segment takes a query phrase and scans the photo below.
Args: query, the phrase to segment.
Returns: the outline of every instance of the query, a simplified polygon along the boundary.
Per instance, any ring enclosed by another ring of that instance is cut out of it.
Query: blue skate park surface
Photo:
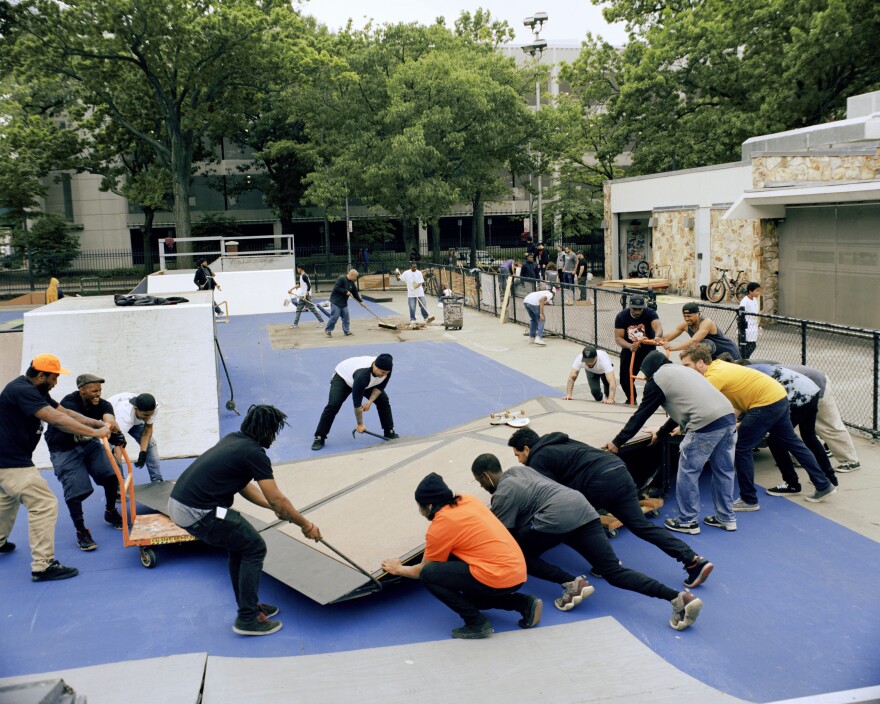
[[[59,583],[31,584],[26,515],[22,509],[10,539],[20,548],[0,557],[0,591],[2,599],[0,678],[191,652],[237,657],[310,655],[447,639],[458,618],[413,581],[405,580],[369,597],[323,607],[264,574],[260,600],[280,606],[285,628],[270,638],[241,638],[230,631],[235,610],[224,553],[193,543],[158,548],[160,566],[149,571],[140,565],[136,549],[123,549],[120,533],[102,522],[103,498],[98,491],[85,502],[86,519],[100,548],[89,554],[78,551],[64,503],[60,499],[56,543],[56,558],[80,569],[80,577]],[[879,685],[880,677],[880,545],[790,501],[768,497],[773,507],[740,516],[738,532],[709,531],[680,537],[716,565],[708,582],[694,590],[706,604],[695,626],[681,633],[668,628],[669,604],[615,588],[591,577],[597,592],[575,610],[562,613],[550,604],[561,592],[557,585],[532,579],[522,588],[546,602],[540,627],[610,616],[670,664],[716,689],[749,701],[765,702]],[[232,380],[236,406],[243,412],[253,403],[273,403],[289,415],[289,424],[268,453],[275,462],[317,457],[309,449],[334,366],[344,357],[392,352],[396,370],[388,389],[399,435],[422,438],[540,395],[560,396],[559,391],[453,342],[415,342],[273,351],[266,326],[280,322],[277,314],[236,318],[216,329]],[[611,543],[622,562],[678,589],[685,574],[678,564],[654,547],[623,530]],[[339,414],[323,453],[346,452],[383,442],[375,438],[351,437],[352,418]],[[578,554],[559,546],[546,557],[577,575],[590,571]],[[231,392],[223,376],[219,395],[221,436],[238,429],[242,418],[223,408]],[[515,614],[490,612],[496,631],[518,631]],[[163,461],[164,478],[175,479],[192,461],[192,459]],[[603,643],[585,643],[576,657],[589,658]],[[674,495],[669,495],[658,522],[674,512]],[[493,447],[506,467],[515,464],[514,456]],[[712,504],[707,483],[702,498],[704,509]],[[60,484],[47,473],[48,482],[60,497]],[[374,304],[370,306],[382,315],[394,313]],[[193,389],[194,394],[213,393],[213,389]],[[355,307],[352,318],[368,317]]]

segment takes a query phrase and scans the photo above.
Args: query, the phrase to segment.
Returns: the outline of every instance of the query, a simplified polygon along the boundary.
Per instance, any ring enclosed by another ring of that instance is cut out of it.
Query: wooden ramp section
[[[505,468],[518,463],[506,442],[515,429],[504,425],[491,426],[488,415],[428,439],[401,440],[374,446],[359,452],[333,455],[277,465],[274,474],[281,491],[292,500],[295,506],[319,527],[326,542],[363,569],[365,575],[323,544],[305,539],[298,527],[286,523],[271,527],[262,533],[269,549],[263,571],[322,605],[368,595],[378,590],[377,581],[393,579],[381,569],[381,561],[394,555],[405,561],[417,559],[423,551],[427,521],[419,514],[414,498],[415,487],[430,471],[439,473],[455,493],[474,494],[488,505],[490,497],[473,479],[470,468],[478,454],[494,452]],[[631,406],[610,406],[584,401],[563,401],[546,396],[516,406],[515,410],[524,409],[538,435],[559,431],[598,447],[612,438],[632,412]],[[164,512],[172,482],[135,487],[137,503]],[[260,531],[277,520],[274,513],[237,497],[234,506]]]
[[[744,701],[717,691],[670,665],[608,616],[564,625],[501,633],[475,643],[447,640],[328,654],[279,658],[240,659],[210,656],[205,676],[202,704],[294,704],[298,703],[347,704],[354,698],[364,704],[413,701],[432,703],[494,701],[510,704],[532,704],[536,702],[623,703],[680,704],[685,701],[706,704],[738,704]]]
[[[161,702],[168,704],[199,704],[202,685],[208,654],[203,652],[93,666],[10,678],[0,680],[0,687],[54,679],[61,679],[89,704],[155,704]],[[12,704],[21,704],[22,699],[8,700]],[[123,654],[125,646],[122,642],[120,647]]]

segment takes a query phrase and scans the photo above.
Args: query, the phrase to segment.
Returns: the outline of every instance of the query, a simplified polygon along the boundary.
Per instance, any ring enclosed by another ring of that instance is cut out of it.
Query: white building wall
[[[71,179],[71,193],[74,205],[73,214],[75,223],[83,225],[83,229],[80,233],[81,250],[110,250],[129,249],[131,245],[127,221],[127,201],[121,197],[110,192],[101,192],[99,188],[101,180],[100,176],[89,174],[78,174]]]

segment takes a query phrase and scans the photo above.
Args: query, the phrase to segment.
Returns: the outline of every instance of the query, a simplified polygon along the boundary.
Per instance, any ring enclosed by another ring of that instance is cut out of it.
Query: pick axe
[[[390,441],[391,438],[388,438],[383,435],[364,429],[363,433],[379,438],[385,441]],[[354,438],[357,432],[357,427],[352,432],[352,437]]]

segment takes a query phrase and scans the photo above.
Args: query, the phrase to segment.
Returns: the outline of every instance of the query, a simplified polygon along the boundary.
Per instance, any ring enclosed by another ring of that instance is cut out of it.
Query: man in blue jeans
[[[730,401],[707,380],[693,370],[672,364],[664,354],[653,350],[642,363],[641,371],[647,380],[640,406],[624,427],[606,448],[613,452],[631,439],[661,405],[670,417],[654,436],[653,442],[678,427],[685,436],[681,444],[676,487],[678,516],[666,519],[664,523],[669,530],[691,534],[700,533],[698,520],[700,509],[699,478],[707,462],[710,466],[715,515],[705,516],[703,523],[729,531],[736,531],[736,517],[733,510],[735,473],[734,450],[736,439],[736,417]]]
[[[712,360],[711,353],[706,346],[699,344],[682,352],[680,356],[682,364],[699,372],[730,400],[734,408],[741,414],[735,451],[735,465],[741,496],[733,504],[734,511],[758,511],[760,507],[754,482],[754,461],[751,452],[768,433],[781,450],[792,453],[807,472],[816,489],[812,495],[805,497],[809,502],[820,502],[836,492],[836,488],[823,473],[809,449],[795,433],[791,423],[787,393],[781,384],[772,378],[755,370],[720,360]]]
[[[552,305],[553,298],[556,291],[555,287],[549,290],[537,291],[527,294],[523,300],[526,310],[530,318],[529,337],[529,342],[541,346],[546,344],[543,340],[545,321],[544,309],[547,304]]]
[[[250,407],[241,425],[241,430],[228,435],[194,461],[175,484],[168,502],[168,516],[190,534],[209,545],[227,549],[229,572],[238,608],[232,631],[240,635],[259,636],[274,633],[282,628],[282,622],[269,619],[280,611],[277,606],[258,603],[259,584],[267,546],[255,528],[231,507],[236,493],[257,505],[272,510],[281,519],[300,526],[305,537],[317,541],[322,538],[319,528],[297,511],[275,482],[271,463],[266,452],[286,423],[286,415],[268,404]]]
[[[121,432],[130,436],[138,443],[138,452],[133,466],[141,468],[146,465],[150,480],[152,483],[163,481],[160,466],[160,457],[156,440],[153,436],[154,424],[158,414],[158,405],[154,396],[149,393],[137,394],[125,392],[112,396],[108,399]]]
[[[325,328],[325,334],[330,338],[337,322],[341,316],[344,335],[349,337],[353,334],[350,330],[350,320],[348,308],[348,298],[354,298],[362,307],[366,308],[365,304],[361,298],[356,284],[359,274],[357,270],[351,269],[348,274],[338,277],[334,284],[330,297],[331,313]]]

